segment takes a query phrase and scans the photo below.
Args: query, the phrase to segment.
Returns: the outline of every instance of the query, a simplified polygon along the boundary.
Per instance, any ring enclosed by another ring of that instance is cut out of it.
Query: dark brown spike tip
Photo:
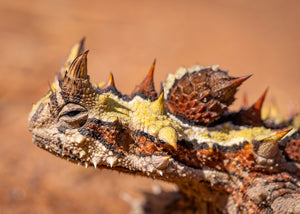
[[[139,84],[141,85],[137,85],[131,94],[131,97],[138,95],[142,96],[144,98],[149,99],[152,101],[156,99],[157,99],[157,93],[155,90],[153,78],[156,63],[156,59],[154,59],[153,63],[147,75],[144,80]]]
[[[253,104],[251,108],[255,110],[256,111],[261,113],[261,111],[266,95],[268,91],[268,88],[267,88],[262,95],[257,101],[257,102]]]
[[[241,109],[236,118],[236,121],[241,124],[256,126],[264,126],[264,124],[261,118],[261,111],[268,89],[269,88],[267,88],[262,95],[257,101],[257,102],[253,104],[250,108],[246,109]]]
[[[89,51],[89,49],[82,54],[77,57],[72,63],[70,66],[69,71],[66,71],[65,76],[67,76],[71,78],[77,79],[86,79],[88,78],[87,71],[87,55]]]
[[[83,54],[84,50],[85,37],[83,37],[79,42],[74,45],[73,46],[70,51],[68,56],[64,64],[62,65],[61,70],[61,75],[63,76],[66,70],[69,70],[69,68],[73,61],[79,56]]]
[[[241,77],[236,77],[238,78],[233,77],[229,78],[225,78],[222,82],[223,83],[221,87],[217,87],[215,91],[215,92],[226,91],[230,90],[231,89],[233,90],[240,86],[241,84],[252,76],[252,74],[249,75],[248,75]]]
[[[214,85],[212,86],[213,90],[212,92],[216,98],[217,97],[219,98],[217,99],[228,106],[232,104],[235,99],[234,96],[236,92],[238,87],[245,81],[253,75],[251,73],[250,75],[234,78],[236,77],[228,77],[222,78],[216,81],[215,86]]]
[[[86,38],[87,37],[83,37],[79,42],[79,46],[78,55],[82,54],[83,53],[85,48],[84,47],[85,42]]]
[[[230,81],[231,82],[231,86],[234,87],[234,86],[236,87],[240,86],[243,82],[250,78],[253,74],[249,74],[251,75],[247,75],[242,77],[235,78]]]

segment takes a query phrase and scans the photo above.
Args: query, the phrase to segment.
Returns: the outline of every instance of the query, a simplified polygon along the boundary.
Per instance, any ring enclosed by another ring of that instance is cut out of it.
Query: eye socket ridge
[[[87,112],[87,109],[84,107],[78,104],[70,103],[69,103],[65,105],[61,110],[58,116],[59,118],[63,116],[72,117],[73,117],[83,112]]]
[[[68,103],[70,104],[65,105],[62,109],[58,116],[58,125],[66,128],[78,128],[82,126],[87,121],[88,115],[88,110],[84,107],[80,105],[72,103]]]

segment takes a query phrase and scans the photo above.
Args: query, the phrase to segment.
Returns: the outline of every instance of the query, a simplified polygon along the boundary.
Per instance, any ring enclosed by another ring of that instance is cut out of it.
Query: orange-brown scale
[[[234,153],[226,153],[224,159],[224,166],[228,172],[233,173],[231,174],[239,175],[243,174],[244,171],[249,171],[254,168],[255,164],[255,159],[254,159],[252,146],[248,143],[246,143],[243,147],[243,148]]]
[[[252,149],[250,143],[244,143],[239,146],[227,147],[219,146],[215,143],[213,147],[209,147],[206,143],[204,143],[195,146],[189,142],[183,141],[179,141],[177,150],[172,154],[175,159],[180,162],[192,167],[199,168],[208,167],[208,168],[226,171],[233,174],[241,174],[244,170],[248,171],[254,168],[255,162]]]
[[[300,137],[299,135],[296,139],[292,139],[289,141],[287,143],[284,150],[288,157],[289,158],[293,160],[298,162],[299,164],[300,160]]]
[[[203,166],[199,160],[198,161],[196,157],[197,151],[195,150],[191,150],[179,144],[177,146],[177,150],[174,155],[174,158],[179,161],[179,162],[184,163],[189,166],[196,167],[194,168],[199,168]]]
[[[156,139],[152,137],[147,135],[148,134],[141,132],[137,131],[132,133],[131,134],[131,135],[135,143],[131,145],[130,146],[130,151],[137,155],[151,155],[156,154],[165,155],[169,155],[169,154],[174,152],[174,148],[173,148],[169,145],[166,144],[162,142],[157,141]]]
[[[207,150],[206,149],[198,151],[196,155],[198,160],[202,166],[206,166],[210,168],[214,168],[218,170],[224,170],[224,166],[223,163],[222,163],[225,157],[223,153],[217,150],[211,148]]]
[[[88,119],[88,120],[83,127],[79,128],[79,131],[81,134],[90,136],[97,140],[98,140],[110,150],[115,153],[120,155],[124,154],[124,152],[128,151],[128,145],[132,142],[130,137],[126,138],[121,135],[124,135],[127,133],[123,131],[121,126],[118,122],[112,123],[104,122],[94,119]],[[120,142],[117,140],[121,138],[129,140],[127,141],[129,142]]]

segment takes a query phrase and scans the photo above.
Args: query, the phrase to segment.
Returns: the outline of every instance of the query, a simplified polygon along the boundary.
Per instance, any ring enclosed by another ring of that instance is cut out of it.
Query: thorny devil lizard
[[[232,112],[227,109],[233,102],[237,88],[252,75],[237,78],[229,76],[226,71],[220,70],[218,66],[181,68],[174,74],[169,75],[159,94],[155,90],[153,80],[154,62],[148,74],[141,84],[135,87],[131,95],[125,95],[119,92],[115,86],[112,74],[107,84],[97,85],[90,83],[87,71],[87,57],[88,51],[84,51],[84,39],[75,44],[46,96],[33,106],[29,119],[29,128],[33,135],[33,143],[57,156],[82,165],[116,170],[121,172],[149,177],[175,183],[179,190],[178,197],[162,208],[162,213],[284,213],[300,213],[300,153],[299,116],[295,116],[284,122],[278,122],[273,118],[261,119],[261,109],[266,91],[256,103],[249,107],[243,107],[239,112]]]

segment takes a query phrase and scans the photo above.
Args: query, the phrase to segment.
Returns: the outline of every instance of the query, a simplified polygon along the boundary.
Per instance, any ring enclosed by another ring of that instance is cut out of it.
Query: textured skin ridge
[[[239,112],[231,112],[229,107],[233,103],[236,90],[251,75],[240,77],[231,77],[217,66],[203,67],[181,68],[174,74],[169,75],[160,94],[156,92],[153,81],[154,62],[144,80],[132,91],[131,95],[125,95],[118,91],[112,75],[106,85],[100,86],[90,83],[87,66],[87,51],[84,51],[84,39],[74,45],[61,70],[51,85],[48,93],[33,107],[28,120],[29,129],[32,133],[34,144],[62,158],[86,167],[105,168],[166,181],[177,184],[179,192],[163,192],[155,197],[149,193],[145,195],[147,200],[144,209],[157,213],[300,213],[300,155],[299,115],[278,123],[276,114],[264,121],[261,117],[262,105],[267,92],[255,103],[248,108],[245,104]]]

